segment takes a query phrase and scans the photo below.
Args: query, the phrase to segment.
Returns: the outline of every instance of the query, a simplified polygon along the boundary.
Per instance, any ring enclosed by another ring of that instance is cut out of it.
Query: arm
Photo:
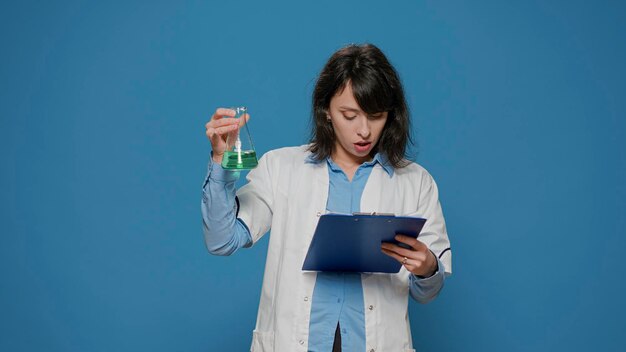
[[[421,303],[427,303],[436,298],[443,287],[445,278],[451,275],[451,257],[450,244],[447,233],[445,222],[438,195],[438,189],[434,180],[430,174],[426,173],[423,177],[420,189],[420,194],[418,207],[419,211],[427,221],[419,236],[420,241],[426,245],[437,263],[437,268],[432,276],[428,277],[421,277],[410,273],[409,283],[410,295],[417,301]]]
[[[383,244],[383,251],[400,262],[409,272],[409,288],[411,296],[420,303],[427,303],[436,298],[443,286],[445,277],[450,276],[451,252],[444,219],[438,197],[437,185],[429,174],[425,173],[422,177],[418,202],[418,213],[427,220],[419,235],[418,239],[402,235],[395,236],[397,240],[406,244],[411,248],[407,249],[390,243]]]
[[[209,164],[209,174],[203,186],[203,197],[202,208],[205,238],[209,252],[226,255],[231,254],[238,248],[251,245],[263,236],[269,230],[272,218],[273,188],[269,170],[268,153],[261,157],[257,167],[249,172],[247,177],[248,183],[239,190],[238,197],[235,197],[235,188],[234,184],[239,175],[224,173],[219,165],[227,148],[226,141],[226,136],[235,131],[240,127],[237,119],[223,119],[224,116],[235,116],[235,112],[231,109],[218,108],[206,126],[206,134],[211,143],[212,151],[212,163],[216,165]],[[243,227],[247,231],[247,237],[241,234]],[[246,123],[251,116],[245,113]]]
[[[239,172],[224,171],[220,164],[213,162],[211,157],[208,167],[208,173],[202,188],[202,197],[201,210],[203,221],[203,228],[205,243],[209,252],[216,255],[230,255],[240,248],[245,247],[250,247],[253,243],[247,227],[242,221],[236,218],[237,207],[235,193],[235,183],[239,177]]]
[[[425,244],[443,266],[444,275],[447,277],[452,274],[452,259],[450,242],[448,236],[445,221],[439,199],[438,188],[434,180],[431,175],[425,172],[421,181],[420,193],[418,207],[418,213],[427,220],[419,235],[419,240]]]

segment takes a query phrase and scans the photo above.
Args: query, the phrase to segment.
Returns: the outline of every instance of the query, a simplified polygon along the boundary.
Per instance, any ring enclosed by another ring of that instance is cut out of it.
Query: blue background
[[[410,304],[414,342],[418,351],[617,351],[626,345],[625,265],[626,161],[626,67],[626,7],[620,1],[415,1],[390,2],[338,1],[128,2],[26,1],[0,4],[0,147],[1,175],[0,232],[0,351],[248,351],[256,317],[268,237],[256,246],[227,258],[210,256],[204,247],[200,213],[201,188],[210,149],[203,126],[217,106],[247,105],[252,113],[251,132],[258,152],[307,142],[310,98],[316,76],[331,53],[347,43],[373,42],[385,52],[402,76],[414,120],[417,160],[437,179],[454,255],[454,272],[439,298],[429,305]]]

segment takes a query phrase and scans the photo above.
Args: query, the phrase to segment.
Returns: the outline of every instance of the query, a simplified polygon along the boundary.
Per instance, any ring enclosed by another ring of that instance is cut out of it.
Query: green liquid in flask
[[[255,168],[259,164],[254,150],[247,150],[245,151],[241,151],[241,157],[239,157],[238,152],[230,151],[226,151],[223,156],[222,165],[223,169],[234,170],[247,170]]]

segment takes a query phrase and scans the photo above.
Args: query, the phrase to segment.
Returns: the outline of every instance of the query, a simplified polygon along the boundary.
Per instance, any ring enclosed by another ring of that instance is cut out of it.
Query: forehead
[[[361,111],[360,107],[354,96],[350,82],[348,82],[345,86],[343,90],[339,90],[332,98],[330,104],[332,108],[336,108],[344,110],[350,110]]]

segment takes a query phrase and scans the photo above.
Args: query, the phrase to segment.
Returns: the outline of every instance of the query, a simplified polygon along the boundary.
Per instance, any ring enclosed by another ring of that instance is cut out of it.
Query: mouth
[[[360,153],[366,152],[369,151],[370,148],[372,144],[372,142],[366,141],[361,141],[354,143],[355,150]]]

